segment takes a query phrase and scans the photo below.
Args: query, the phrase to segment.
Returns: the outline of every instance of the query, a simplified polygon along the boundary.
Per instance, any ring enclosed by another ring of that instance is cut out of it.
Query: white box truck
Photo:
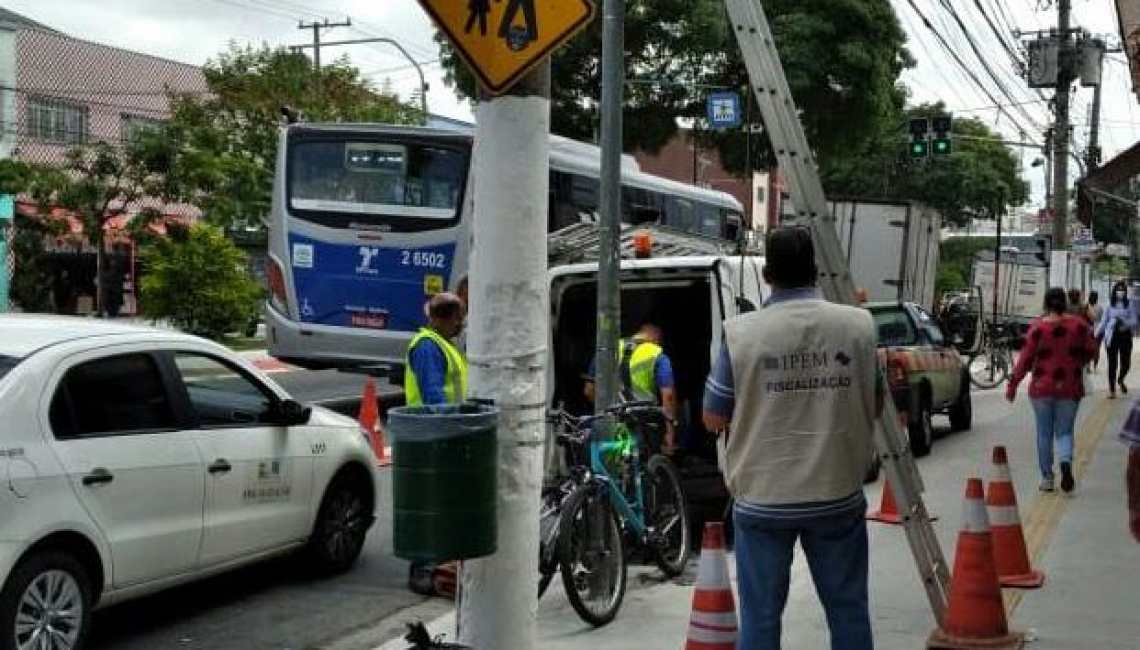
[[[836,219],[837,231],[856,286],[866,288],[869,302],[908,301],[916,303],[928,310],[933,310],[940,246],[941,218],[935,210],[917,203],[837,200],[829,202],[831,213]]]

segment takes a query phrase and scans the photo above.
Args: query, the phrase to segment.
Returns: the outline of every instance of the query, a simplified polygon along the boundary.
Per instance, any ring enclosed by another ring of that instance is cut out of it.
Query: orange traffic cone
[[[705,527],[693,598],[692,612],[685,650],[733,650],[736,646],[738,625],[732,588],[729,579],[723,524],[719,522],[707,522]]]
[[[883,523],[892,524],[901,524],[903,519],[893,495],[893,491],[888,480],[884,479],[884,486],[882,492],[880,509],[867,514],[866,519]],[[929,521],[935,521],[939,518],[932,514],[928,514]]]
[[[1020,519],[1006,448],[1000,445],[993,448],[993,475],[988,485],[986,501],[994,547],[994,558],[1000,585],[1004,587],[1029,588],[1040,588],[1044,581],[1044,573],[1031,569],[1023,530]]]
[[[358,418],[360,425],[367,433],[371,447],[380,465],[390,464],[385,447],[383,430],[379,423],[378,403],[375,382],[370,375],[366,380],[361,402]]]
[[[1024,646],[1024,634],[1009,630],[994,562],[993,547],[986,510],[982,479],[970,478],[967,482],[963,524],[958,539],[947,607],[940,627],[932,632],[928,640],[927,648],[931,650],[1018,649]]]
[[[867,519],[884,523],[893,524],[901,524],[902,518],[898,510],[889,481],[884,478],[880,509],[866,515]]]

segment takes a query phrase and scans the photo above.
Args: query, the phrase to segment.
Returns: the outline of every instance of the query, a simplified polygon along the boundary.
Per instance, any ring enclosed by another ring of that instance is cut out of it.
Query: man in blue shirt
[[[443,292],[432,296],[428,304],[429,324],[415,335],[409,343],[407,363],[405,369],[405,393],[407,405],[412,406],[463,402],[466,398],[466,363],[452,342],[463,330],[466,312],[465,303],[457,294]]]

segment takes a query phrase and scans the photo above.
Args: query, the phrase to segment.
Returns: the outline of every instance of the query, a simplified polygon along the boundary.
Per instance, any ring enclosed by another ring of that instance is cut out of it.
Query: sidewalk
[[[1007,431],[1008,426],[992,425],[977,438],[954,436],[940,440],[934,453],[955,451],[954,445],[972,445],[969,459],[944,454],[945,462],[926,464],[929,509],[941,518],[934,524],[948,561],[952,566],[962,507],[961,487],[930,492],[930,484],[962,486],[967,475],[988,476],[988,461],[978,461],[975,449],[1001,443],[1010,447],[1021,515],[1035,565],[1047,574],[1046,586],[1038,591],[1006,592],[1011,628],[1029,632],[1030,647],[1042,650],[1140,650],[1140,548],[1127,531],[1123,478],[1126,452],[1116,436],[1134,398],[1106,401],[1103,364],[1094,393],[1081,408],[1075,463],[1079,489],[1075,498],[1038,494],[1032,440],[1022,431]],[[631,567],[627,595],[615,622],[596,630],[582,623],[570,608],[557,580],[539,605],[537,647],[543,650],[670,650],[684,647],[692,595],[692,574],[664,584],[650,581],[655,572],[648,567]],[[934,624],[901,528],[870,524],[872,621],[878,650],[912,650],[923,647]],[[830,647],[827,626],[801,552],[797,549],[789,600],[784,619],[783,647],[789,650],[816,650]],[[455,640],[454,613],[428,625],[432,632]],[[866,487],[872,509],[879,504],[881,482]],[[396,639],[378,650],[404,650],[408,644]],[[1016,408],[1028,409],[1023,391]],[[730,556],[730,571],[735,576],[734,561]]]

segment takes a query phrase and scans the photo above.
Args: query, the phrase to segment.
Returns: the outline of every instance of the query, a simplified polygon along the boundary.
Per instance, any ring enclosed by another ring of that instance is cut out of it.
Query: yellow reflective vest
[[[423,398],[419,383],[411,364],[410,353],[423,339],[429,339],[437,345],[443,354],[447,364],[444,389],[445,396],[448,403],[458,403],[466,400],[466,388],[467,364],[463,357],[451,342],[430,328],[422,328],[410,341],[405,362],[405,376],[404,383],[407,406],[418,406],[423,404]]]
[[[658,401],[658,387],[656,383],[655,372],[656,361],[663,352],[662,347],[652,342],[634,339],[627,341],[623,339],[620,343],[621,355],[619,365],[622,369],[624,387],[624,366],[628,354],[629,376],[629,386],[627,386],[635,400],[645,400]]]

